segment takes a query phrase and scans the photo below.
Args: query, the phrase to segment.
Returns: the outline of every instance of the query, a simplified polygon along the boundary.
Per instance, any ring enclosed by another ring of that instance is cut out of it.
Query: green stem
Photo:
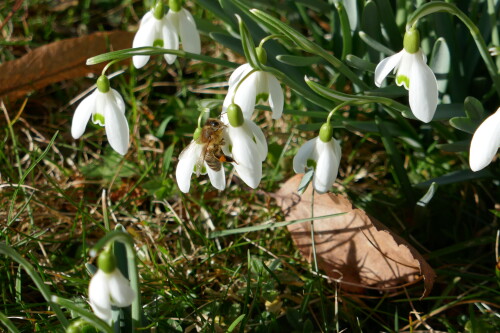
[[[33,266],[16,251],[12,248],[4,244],[0,244],[0,253],[1,253],[11,258],[17,262],[21,265],[31,278],[34,283],[44,298],[51,307],[64,328],[66,328],[69,324],[68,320],[67,320],[59,306],[52,301],[52,294],[49,290],[40,276],[36,271]]]
[[[82,318],[89,323],[100,330],[106,333],[113,333],[113,331],[109,325],[91,312],[86,310],[79,306],[78,306],[71,301],[57,296],[52,296],[52,301],[68,309],[72,312],[76,313]]]
[[[105,65],[105,66],[102,71],[102,75],[105,75],[105,73],[111,65],[112,65],[122,60],[123,59],[116,59],[112,61]]]
[[[239,64],[221,59],[219,59],[208,56],[192,53],[181,50],[166,49],[158,47],[141,47],[137,48],[133,48],[120,50],[106,53],[87,59],[86,65],[93,65],[108,61],[128,59],[133,56],[140,55],[156,55],[173,54],[178,56],[202,61],[231,68],[235,68],[239,66]]]
[[[285,37],[284,35],[280,34],[272,34],[267,36],[261,40],[258,47],[262,48],[265,42],[272,39],[284,39]]]
[[[472,21],[472,20],[453,4],[442,2],[430,2],[418,8],[412,15],[407,23],[406,30],[408,30],[416,25],[419,19],[430,14],[438,12],[445,12],[457,16],[466,26],[469,30],[477,46],[481,56],[493,81],[497,93],[500,97],[500,75],[494,62],[488,51],[487,46],[477,26]]]
[[[240,86],[249,76],[257,71],[256,69],[253,69],[248,73],[240,80],[238,82],[234,90],[234,92],[232,98],[231,103],[234,104],[234,100],[236,95],[236,93]]]
[[[351,104],[352,101],[348,101],[341,103],[335,107],[332,111],[330,111],[329,115],[328,115],[326,123],[329,124],[330,124],[331,120],[331,118],[334,114],[336,112],[343,107],[347,105]]]
[[[120,230],[116,230],[108,233],[96,243],[96,244],[89,252],[90,256],[95,257],[99,251],[101,251],[108,243],[117,241],[121,242],[125,245],[127,253],[128,270],[131,287],[137,295],[131,306],[132,310],[132,331],[134,331],[141,326],[141,306],[139,277],[137,267],[137,261],[134,248],[134,243],[132,237],[127,233]]]

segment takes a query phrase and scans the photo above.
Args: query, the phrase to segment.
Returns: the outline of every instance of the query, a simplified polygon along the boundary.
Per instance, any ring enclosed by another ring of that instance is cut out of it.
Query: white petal
[[[438,101],[438,89],[436,77],[430,68],[423,61],[421,56],[417,53],[413,60],[411,71],[409,93],[409,102],[412,112],[416,118],[426,123],[431,121],[435,113]]]
[[[278,80],[272,74],[266,73],[268,82],[269,94],[269,103],[272,110],[272,119],[278,119],[282,116],[284,101],[284,96],[283,91]]]
[[[102,270],[98,270],[91,280],[89,286],[89,301],[92,308],[95,314],[100,318],[105,321],[109,321],[111,318],[111,307],[107,276]]]
[[[121,307],[125,307],[131,305],[135,298],[135,294],[130,286],[130,282],[124,277],[117,267],[112,273],[108,274],[108,285],[112,304]]]
[[[152,46],[156,37],[156,29],[155,25],[157,20],[153,17],[151,12],[149,12],[144,15],[139,28],[134,38],[132,47],[135,48],[139,47]],[[148,61],[151,56],[133,56],[133,63],[136,68],[140,68],[144,66]]]
[[[114,94],[107,92],[107,99],[104,111],[105,119],[105,127],[108,140],[112,148],[121,155],[125,155],[127,153],[129,145],[129,130],[128,123],[123,111],[121,110],[119,105],[115,103],[115,98]]]
[[[267,141],[264,134],[259,126],[256,125],[253,121],[249,120],[245,120],[245,122],[243,126],[248,126],[248,127],[252,133],[255,140],[256,145],[262,160],[263,161],[267,158],[268,150]]]
[[[229,86],[230,88],[235,86],[239,80],[248,74],[252,69],[251,65],[247,63],[240,66],[234,70],[229,79]]]
[[[307,167],[307,160],[311,159],[312,156],[315,148],[317,137],[316,138],[309,140],[303,145],[300,147],[297,153],[294,157],[293,162],[293,168],[296,174],[297,173],[304,173]]]
[[[229,125],[227,133],[232,144],[232,154],[235,161],[236,161],[235,168],[240,178],[250,187],[255,188],[258,186],[262,177],[262,164],[259,152],[256,144],[253,140],[253,136],[248,127],[242,126],[235,128]]]
[[[200,37],[196,25],[195,21],[193,17],[190,12],[183,8],[179,13],[179,35],[182,42],[182,46],[183,50],[189,52],[193,53],[200,54],[201,50],[201,46]]]
[[[123,113],[125,113],[125,104],[122,96],[114,89],[110,89],[112,93],[116,104],[119,110]]]
[[[163,48],[167,49],[179,50],[179,38],[176,31],[175,27],[171,23],[165,15],[161,22],[161,29],[162,39],[164,43]],[[168,64],[172,64],[176,59],[177,55],[171,54],[165,54],[164,57]]]
[[[335,154],[340,151],[340,146],[336,140],[332,138],[330,142],[326,143],[320,140],[317,140],[317,146],[325,146],[321,149],[321,153],[318,158],[313,180],[313,186],[316,191],[321,194],[329,191],[335,181],[337,177],[340,160],[340,155]]]
[[[400,63],[404,50],[398,53],[384,59],[378,64],[375,70],[375,84],[379,87],[381,86],[382,82],[389,73]]]
[[[500,145],[500,107],[494,114],[490,116],[476,129],[471,142],[469,160],[471,170],[478,171],[489,165],[495,156]]]
[[[74,139],[77,139],[82,136],[92,113],[96,107],[95,103],[96,97],[96,90],[91,94],[84,99],[80,103],[76,109],[73,117],[72,122],[71,132]]]
[[[205,167],[207,171],[211,184],[217,189],[221,191],[225,189],[226,181],[225,176],[225,172],[223,167],[221,167],[221,170],[217,171],[212,170],[205,162]]]
[[[258,91],[260,78],[257,74],[257,72],[250,74],[239,86],[238,89],[234,92],[235,94],[234,100],[235,104],[239,105],[242,110],[243,114],[246,119],[250,119],[252,115],[255,108],[256,98]]]
[[[176,178],[179,189],[184,193],[188,193],[189,192],[191,176],[193,172],[196,163],[201,153],[202,146],[198,144],[194,141],[190,141],[192,142],[180,153],[176,171]]]

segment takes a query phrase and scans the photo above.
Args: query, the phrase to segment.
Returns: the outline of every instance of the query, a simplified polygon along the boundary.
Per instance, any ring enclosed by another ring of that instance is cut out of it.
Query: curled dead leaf
[[[314,236],[317,258],[319,267],[331,278],[339,281],[342,288],[351,292],[362,292],[365,287],[369,287],[387,291],[412,284],[423,279],[425,288],[423,296],[427,296],[432,288],[435,277],[435,273],[419,252],[399,236],[395,234],[382,224],[359,209],[353,209],[352,205],[348,199],[340,195],[315,193],[314,198],[314,216],[318,217],[345,212],[344,215],[314,221]],[[297,175],[285,183],[275,196],[286,216],[287,221],[311,218],[311,207],[312,189],[311,185],[300,197],[297,191],[302,175]],[[306,259],[312,261],[311,222],[288,225],[294,242]]]
[[[122,31],[112,31],[110,32],[99,32],[84,36],[57,41],[37,48],[18,59],[6,62],[0,65],[0,98],[7,98],[11,101],[18,99],[30,92],[39,89],[56,82],[86,75],[90,73],[99,73],[103,68],[105,63],[93,66],[86,66],[86,59],[109,51],[131,48],[134,33]]]

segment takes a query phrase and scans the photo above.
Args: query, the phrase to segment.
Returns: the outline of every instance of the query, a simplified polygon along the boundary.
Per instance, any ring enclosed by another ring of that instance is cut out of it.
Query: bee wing
[[[204,166],[205,158],[207,150],[208,145],[206,144],[205,144],[202,149],[200,154],[195,165],[195,171],[197,176],[198,176],[202,173]]]

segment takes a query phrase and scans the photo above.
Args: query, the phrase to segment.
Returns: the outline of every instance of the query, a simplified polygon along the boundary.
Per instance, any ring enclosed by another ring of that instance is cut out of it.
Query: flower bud
[[[263,47],[260,46],[256,48],[256,54],[259,62],[263,65],[265,65],[267,62],[267,53]]]
[[[180,3],[183,1],[179,0],[169,0],[169,4],[170,10],[172,10],[174,12],[179,12],[181,9],[182,4]]]
[[[244,118],[243,113],[239,105],[233,103],[227,108],[227,112],[229,123],[230,123],[232,127],[238,127],[242,126],[244,122]]]
[[[193,140],[196,141],[198,140],[201,135],[202,131],[202,128],[201,127],[197,127],[193,135]]]
[[[404,38],[403,45],[404,43],[404,49],[409,53],[413,54],[419,51],[420,47],[420,38],[419,31],[416,29],[411,29],[405,33]]]
[[[116,259],[114,255],[110,249],[104,251],[99,255],[98,260],[98,268],[104,272],[105,273],[112,273],[116,268]]]
[[[165,12],[164,5],[162,0],[158,0],[156,4],[153,9],[153,15],[157,20],[161,20],[164,16]]]
[[[320,140],[326,143],[331,141],[333,134],[333,130],[332,126],[328,123],[325,123],[321,126],[319,136]]]
[[[109,91],[110,87],[109,80],[105,75],[101,75],[98,79],[96,84],[99,91],[103,93],[107,93]]]

